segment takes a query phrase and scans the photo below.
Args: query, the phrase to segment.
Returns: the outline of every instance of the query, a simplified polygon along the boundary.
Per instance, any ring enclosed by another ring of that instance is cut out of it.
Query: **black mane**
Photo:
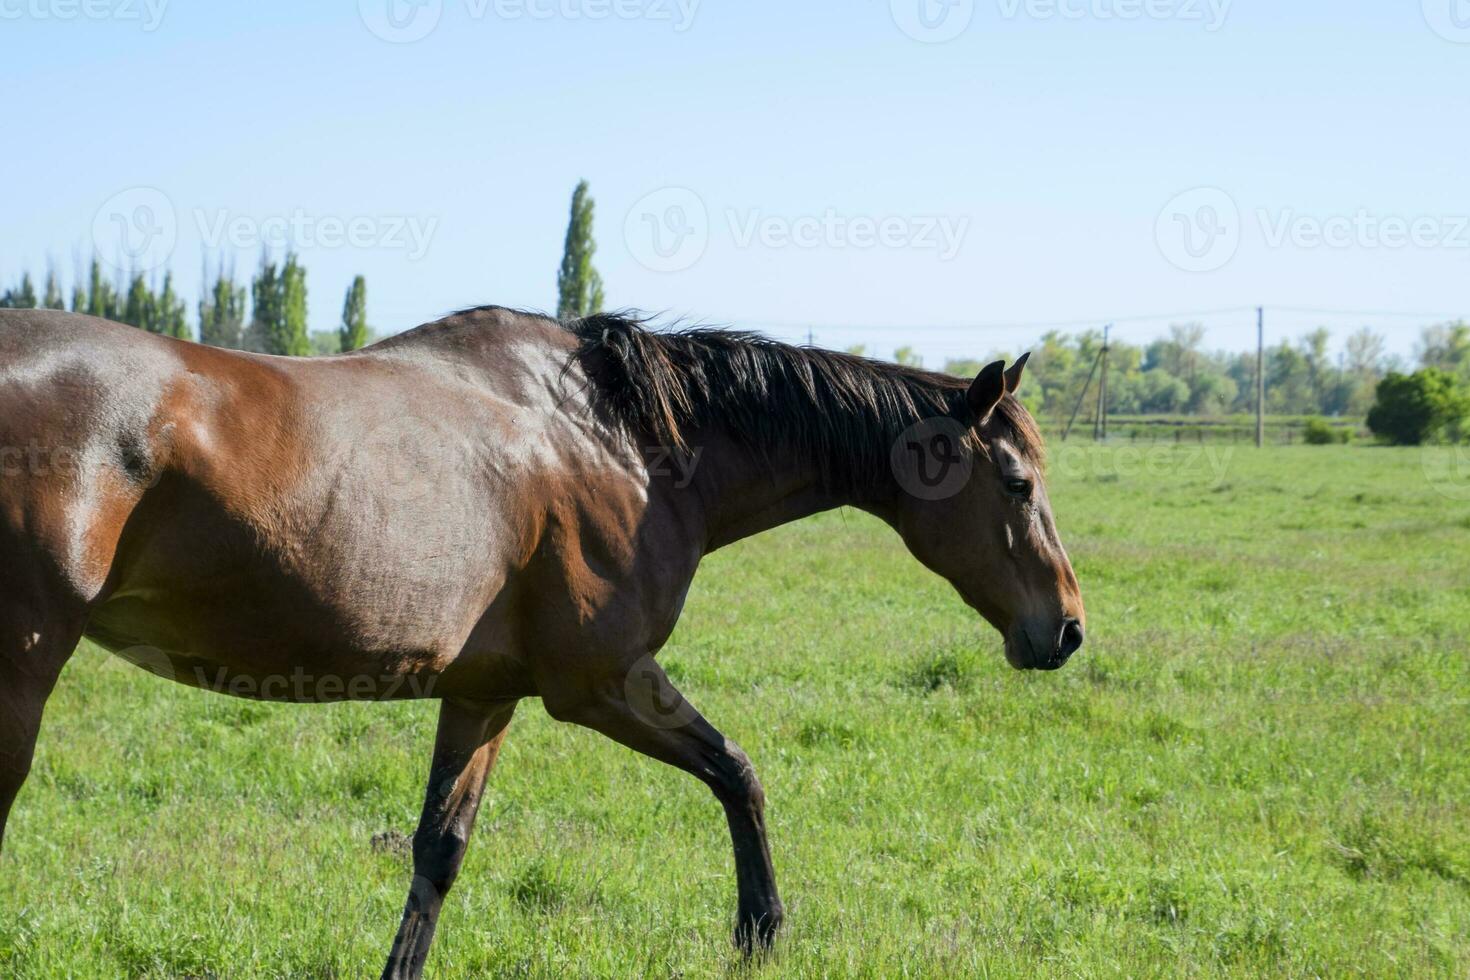
[[[825,487],[862,494],[882,484],[890,470],[889,449],[904,430],[921,419],[943,416],[974,422],[965,397],[971,380],[827,350],[786,344],[749,332],[703,327],[654,332],[643,318],[622,314],[598,314],[562,324],[579,342],[576,357],[598,389],[600,406],[615,423],[671,449],[688,449],[692,434],[715,429],[728,433],[765,459],[783,448],[815,461]],[[1031,416],[1017,400],[1007,394],[991,417],[990,430],[1008,437],[1019,452],[1040,466],[1043,440]]]

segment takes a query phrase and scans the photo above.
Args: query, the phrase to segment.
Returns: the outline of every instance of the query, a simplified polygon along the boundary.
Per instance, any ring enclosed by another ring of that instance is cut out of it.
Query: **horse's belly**
[[[517,685],[508,636],[486,612],[480,589],[446,588],[439,577],[381,574],[371,579],[351,574],[304,580],[267,563],[227,567],[204,560],[178,560],[163,572],[147,561],[91,613],[87,634],[112,651],[154,673],[196,687],[244,697],[282,701],[372,700],[452,696],[494,697]]]
[[[442,675],[433,671],[403,672],[384,667],[375,672],[369,669],[344,670],[316,669],[301,665],[275,672],[249,668],[192,653],[170,651],[148,644],[128,644],[113,651],[120,657],[159,677],[212,692],[255,700],[300,703],[413,699],[441,696]]]
[[[159,676],[211,691],[265,700],[294,701],[368,700],[434,696],[439,677],[454,660],[441,649],[428,649],[407,640],[391,649],[365,649],[352,640],[348,631],[333,629],[314,616],[286,617],[246,607],[220,608],[203,597],[190,598],[186,592],[179,595],[123,593],[97,608],[89,620],[87,635],[116,654]]]

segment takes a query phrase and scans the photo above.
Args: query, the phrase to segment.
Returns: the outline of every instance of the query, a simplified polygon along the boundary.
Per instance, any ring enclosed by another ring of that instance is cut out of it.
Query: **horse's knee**
[[[748,756],[733,740],[726,739],[716,756],[714,768],[717,781],[715,789],[726,802],[746,806],[757,813],[763,811],[765,800],[763,787]]]

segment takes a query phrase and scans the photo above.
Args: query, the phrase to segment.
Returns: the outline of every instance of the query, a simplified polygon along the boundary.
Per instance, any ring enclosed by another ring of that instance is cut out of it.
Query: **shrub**
[[[1409,375],[1390,373],[1376,387],[1376,401],[1367,418],[1368,426],[1378,438],[1394,444],[1419,445],[1449,430],[1457,431],[1461,420],[1470,413],[1470,396],[1461,390],[1455,377],[1447,372],[1433,368],[1426,368]]]
[[[1333,428],[1325,420],[1318,418],[1313,418],[1306,421],[1303,433],[1303,439],[1306,444],[1313,445],[1329,445],[1338,441]]]

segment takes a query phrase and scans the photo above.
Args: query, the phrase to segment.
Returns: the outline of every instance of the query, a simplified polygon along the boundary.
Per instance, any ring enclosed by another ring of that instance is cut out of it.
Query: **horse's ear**
[[[967,393],[967,401],[979,425],[984,424],[1007,390],[1004,361],[996,361],[983,368],[972,383]]]
[[[1018,390],[1025,366],[1031,354],[1027,352],[1022,354],[1004,374],[1006,391],[1013,394]]]

